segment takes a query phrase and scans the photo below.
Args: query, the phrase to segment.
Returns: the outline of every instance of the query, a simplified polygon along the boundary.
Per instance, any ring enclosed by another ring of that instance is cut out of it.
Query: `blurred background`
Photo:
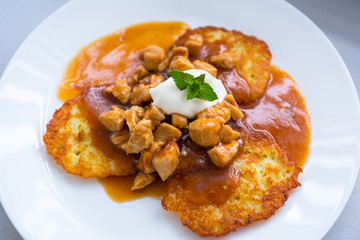
[[[340,54],[348,68],[353,79],[356,88],[359,94],[360,88],[360,0],[288,0],[288,2],[297,8],[310,18],[325,34],[329,38]],[[27,36],[39,24],[54,11],[69,0],[0,0],[0,77],[12,56]],[[358,178],[355,187],[349,200],[344,210],[332,228],[323,239],[326,240],[356,240],[360,239],[360,178]],[[0,240],[18,240],[22,239],[10,221],[1,205],[0,206]]]

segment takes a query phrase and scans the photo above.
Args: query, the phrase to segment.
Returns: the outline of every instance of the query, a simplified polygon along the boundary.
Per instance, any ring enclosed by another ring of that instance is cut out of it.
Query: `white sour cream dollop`
[[[154,104],[161,109],[164,113],[169,115],[173,113],[177,113],[185,116],[190,119],[195,117],[198,113],[204,109],[223,101],[225,96],[228,94],[224,86],[220,80],[214,77],[206,71],[198,69],[190,69],[192,70],[183,71],[190,74],[196,77],[205,74],[205,80],[214,90],[218,97],[218,99],[214,101],[209,101],[196,98],[191,99],[187,101],[187,94],[186,90],[180,90],[176,85],[172,77],[169,78],[154,88],[151,88],[149,91],[152,97]]]

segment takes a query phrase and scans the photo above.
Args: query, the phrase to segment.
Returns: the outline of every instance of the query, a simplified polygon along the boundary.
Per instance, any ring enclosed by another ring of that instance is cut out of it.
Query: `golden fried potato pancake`
[[[190,60],[194,61],[198,59],[211,63],[211,57],[223,53],[228,53],[236,60],[234,68],[229,70],[218,68],[218,78],[222,80],[229,93],[232,93],[237,101],[248,102],[252,101],[263,95],[271,77],[270,61],[272,56],[266,43],[253,36],[246,35],[239,31],[234,30],[230,31],[223,28],[210,26],[193,29],[190,29],[176,41],[173,47],[180,46],[185,46],[191,35],[200,34],[203,38],[203,46],[200,52],[197,56],[190,56]]]
[[[202,182],[188,176],[179,174],[171,178],[169,182],[167,195],[162,201],[163,209],[170,210],[176,212],[179,216],[182,223],[201,236],[219,236],[228,234],[231,231],[235,231],[236,227],[248,225],[252,222],[266,219],[272,216],[276,210],[283,206],[288,197],[288,191],[301,185],[297,180],[299,174],[302,170],[295,163],[287,157],[287,153],[268,140],[264,139],[260,140],[249,140],[245,142],[244,151],[232,164],[229,168],[232,179],[236,186],[231,186],[231,182],[228,178],[225,182],[217,175],[208,176],[207,183],[214,181],[226,184],[217,186],[213,195],[207,195],[206,201],[200,200],[204,194]],[[192,190],[198,191],[196,198],[189,197],[189,189],[186,185],[188,180]],[[224,195],[226,198],[221,202],[212,200]],[[232,187],[232,191],[228,190]]]
[[[85,178],[93,177],[122,176],[131,174],[135,172],[136,168],[134,163],[125,158],[111,157],[107,156],[103,151],[95,146],[92,141],[89,122],[84,114],[80,109],[82,97],[84,97],[80,94],[64,103],[63,106],[54,113],[53,117],[47,126],[46,134],[42,137],[46,145],[48,153],[69,173],[81,176]]]

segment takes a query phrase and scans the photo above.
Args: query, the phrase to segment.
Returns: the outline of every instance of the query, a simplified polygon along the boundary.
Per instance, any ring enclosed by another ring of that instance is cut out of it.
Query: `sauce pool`
[[[140,56],[139,51],[149,45],[157,45],[163,48],[167,51],[178,37],[184,33],[190,26],[182,22],[151,22],[129,26],[109,35],[100,38],[82,49],[70,62],[65,72],[63,79],[58,88],[58,97],[61,101],[65,101],[75,96],[79,93],[86,87],[109,85],[118,79],[124,78],[135,69],[138,64],[142,63]]]

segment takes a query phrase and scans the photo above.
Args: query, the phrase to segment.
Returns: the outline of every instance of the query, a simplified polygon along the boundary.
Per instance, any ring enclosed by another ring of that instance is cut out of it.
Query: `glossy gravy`
[[[82,89],[86,87],[107,85],[112,83],[117,80],[125,77],[135,69],[138,64],[143,62],[140,59],[139,50],[140,50],[151,44],[157,45],[168,50],[178,36],[182,35],[190,26],[182,22],[154,22],[135,25],[125,28],[99,39],[82,49],[70,62],[64,74],[63,80],[58,88],[58,99],[65,101],[77,95]]]
[[[142,63],[138,51],[150,44],[156,44],[167,50],[178,36],[182,34],[188,27],[186,24],[178,22],[170,22],[166,23],[146,23],[129,27],[107,36],[103,37],[86,47],[71,61],[65,74],[64,79],[58,89],[58,96],[62,101],[73,97],[84,89],[81,110],[88,116],[93,144],[104,151],[108,157],[113,157],[134,162],[140,155],[127,155],[112,144],[110,138],[110,132],[103,127],[97,119],[100,114],[111,109],[111,104],[127,109],[132,105],[119,103],[116,99],[103,93],[103,87],[96,87],[110,84],[116,80],[127,76],[137,65]],[[272,79],[263,97],[251,103],[240,105],[245,115],[239,122],[230,122],[231,126],[241,132],[243,136],[247,134],[258,134],[274,139],[278,145],[288,151],[289,155],[303,168],[309,151],[311,128],[310,120],[305,101],[299,88],[290,75],[276,66],[272,66]],[[178,142],[180,151],[186,151],[188,155],[181,157],[177,171],[184,187],[187,191],[187,198],[195,204],[210,202],[220,205],[232,194],[237,184],[238,174],[236,170],[230,167],[217,168],[212,164],[206,153],[208,149],[196,146],[185,132]],[[114,201],[120,202],[132,200],[147,196],[158,198],[166,194],[166,182],[157,181],[144,189],[136,191],[129,191],[135,175],[124,177],[110,177],[99,180],[107,193]],[[218,78],[227,81],[238,73],[220,72]],[[244,90],[241,83],[245,80],[241,79],[233,85],[238,87],[239,94]]]

